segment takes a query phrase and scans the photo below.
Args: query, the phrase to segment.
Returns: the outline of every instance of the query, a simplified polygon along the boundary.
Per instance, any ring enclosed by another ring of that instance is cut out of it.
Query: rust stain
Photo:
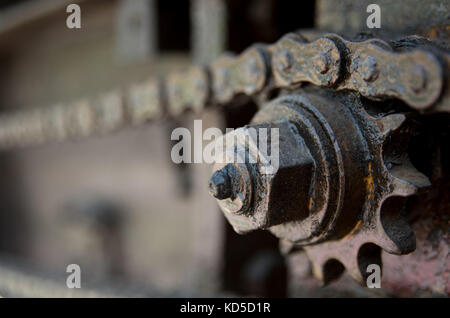
[[[368,176],[364,178],[364,181],[366,185],[366,191],[368,195],[368,199],[370,200],[373,198],[374,182],[372,172],[372,164],[373,163],[369,162],[368,167],[368,172],[369,172]]]
[[[430,29],[426,30],[423,32],[426,36],[434,39],[438,39],[442,38],[445,39],[449,37],[450,35],[450,25],[439,25],[437,26],[431,27]]]
[[[343,239],[343,240],[347,240],[354,235],[357,230],[361,227],[362,223],[361,219],[360,221],[359,219],[355,226],[350,232],[350,233],[346,235]]]

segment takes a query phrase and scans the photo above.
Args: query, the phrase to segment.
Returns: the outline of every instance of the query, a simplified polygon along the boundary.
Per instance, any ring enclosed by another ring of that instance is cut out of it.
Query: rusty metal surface
[[[282,87],[301,82],[309,82],[318,86],[324,86],[328,87],[334,85],[339,78],[342,59],[340,51],[335,42],[327,38],[320,38],[308,44],[300,35],[293,33],[285,36],[275,45],[272,60],[274,67],[275,86]]]
[[[381,264],[381,249],[392,254],[406,254],[415,250],[415,236],[401,212],[402,202],[399,198],[416,194],[418,190],[430,186],[429,179],[412,166],[403,145],[407,143],[407,137],[395,132],[404,129],[403,125],[407,118],[404,114],[370,115],[364,110],[364,103],[357,98],[324,91],[298,90],[295,95],[289,95],[278,98],[263,107],[252,120],[253,125],[244,128],[240,134],[253,127],[278,128],[280,136],[279,151],[279,168],[274,174],[262,175],[259,171],[263,161],[257,160],[257,164],[238,164],[245,167],[231,174],[225,170],[233,164],[215,166],[215,172],[210,184],[214,184],[216,174],[221,173],[231,180],[223,186],[234,189],[229,191],[222,190],[223,196],[215,196],[226,217],[237,232],[242,233],[257,229],[268,229],[283,242],[285,254],[301,246],[307,253],[312,262],[314,275],[325,283],[337,278],[341,272],[336,272],[335,262],[341,263],[354,279],[361,283],[365,282],[367,264]],[[236,153],[239,157],[247,158],[257,156],[248,139],[238,137],[238,144],[224,150],[229,157]],[[244,197],[246,204],[234,209],[234,201]],[[246,170],[246,178],[241,172]]]

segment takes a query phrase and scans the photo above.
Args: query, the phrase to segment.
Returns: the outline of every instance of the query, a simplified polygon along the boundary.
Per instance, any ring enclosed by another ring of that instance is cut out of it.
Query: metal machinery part
[[[401,113],[369,115],[360,99],[356,96],[319,91],[299,90],[296,94],[279,97],[263,107],[252,120],[252,125],[245,128],[243,134],[251,127],[279,128],[279,168],[274,174],[260,174],[260,167],[264,162],[252,164],[218,164],[210,181],[211,194],[216,197],[227,219],[238,233],[244,233],[256,229],[267,229],[282,240],[282,247],[285,253],[300,245],[304,248],[312,262],[315,275],[325,283],[340,274],[330,262],[338,261],[361,283],[365,281],[367,264],[380,263],[379,247],[392,254],[405,254],[415,250],[415,236],[398,205],[382,206],[391,198],[409,196],[430,185],[428,179],[411,165],[406,152],[407,136],[404,132],[407,115]],[[241,143],[225,152],[248,152],[242,156],[249,157],[256,149]],[[239,140],[245,143],[245,137]]]
[[[312,31],[288,34],[272,45],[254,45],[238,56],[225,56],[205,66],[194,66],[187,71],[149,80],[116,90],[92,99],[84,99],[70,104],[3,115],[0,119],[0,147],[7,148],[88,136],[97,133],[104,133],[166,116],[177,117],[187,110],[200,111],[205,107],[229,104],[240,94],[249,95],[262,106],[250,126],[236,131],[240,141],[236,148],[225,150],[226,155],[254,156],[256,150],[247,145],[250,128],[279,128],[280,167],[275,174],[260,174],[260,168],[265,163],[216,165],[210,183],[210,192],[216,198],[226,217],[237,232],[242,233],[257,229],[268,229],[281,240],[282,250],[287,253],[299,247],[305,250],[313,264],[314,274],[326,283],[342,272],[336,264],[341,263],[357,281],[364,281],[366,264],[380,263],[380,248],[392,254],[404,254],[415,250],[415,238],[402,213],[400,198],[414,194],[430,185],[429,180],[411,165],[405,147],[414,129],[413,116],[450,112],[449,85],[450,55],[441,42],[418,36],[411,36],[392,41],[366,36],[350,40],[336,34],[322,34]],[[376,106],[372,106],[378,101],[390,101]]]
[[[297,34],[286,35],[272,50],[273,86],[287,86],[300,82],[309,82],[333,89],[301,88],[287,90],[282,96],[263,104],[250,125],[232,133],[237,136],[238,143],[224,149],[224,158],[258,158],[251,163],[220,163],[215,165],[209,184],[210,192],[217,200],[224,214],[236,232],[243,234],[256,229],[267,229],[280,239],[282,251],[287,254],[298,248],[303,248],[311,261],[314,275],[325,284],[337,278],[345,268],[357,282],[364,284],[368,275],[367,266],[371,264],[381,265],[381,249],[391,254],[408,254],[416,249],[415,234],[408,223],[403,205],[405,197],[416,194],[431,185],[427,177],[414,168],[407,155],[408,140],[414,129],[409,118],[414,116],[411,112],[386,106],[380,110],[372,107],[372,103],[360,95],[379,101],[392,95],[406,102],[409,107],[421,110],[428,101],[440,99],[431,92],[441,90],[443,85],[438,78],[448,76],[432,66],[426,71],[422,62],[433,59],[420,44],[418,50],[405,52],[388,57],[391,47],[384,42],[376,39],[355,43],[345,41],[335,35],[328,35],[317,40],[311,45],[305,45]],[[279,128],[279,168],[274,174],[261,174],[266,162],[259,159],[257,146],[260,136],[249,131],[253,128]],[[361,94],[338,92],[342,89],[355,90]],[[445,99],[439,108],[443,111],[449,107]],[[347,51],[342,55],[342,44],[346,45]]]

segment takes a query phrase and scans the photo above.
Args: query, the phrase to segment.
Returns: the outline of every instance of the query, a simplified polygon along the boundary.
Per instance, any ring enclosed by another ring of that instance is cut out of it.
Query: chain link
[[[349,41],[335,34],[326,34],[309,41],[299,33],[289,33],[272,45],[254,45],[237,56],[223,56],[206,67],[194,66],[183,72],[172,73],[163,78],[155,78],[104,94],[92,99],[82,99],[76,102],[38,109],[6,113],[0,117],[0,148],[9,148],[45,142],[84,137],[94,134],[103,133],[167,116],[178,116],[188,109],[200,113],[205,106],[231,103],[238,93],[253,96],[274,88],[291,88],[303,82],[336,90],[355,91],[368,98],[378,100],[393,98],[403,101],[412,108],[424,112],[450,112],[449,87],[450,55],[443,51],[421,47],[399,51],[383,40],[373,39],[360,42]]]

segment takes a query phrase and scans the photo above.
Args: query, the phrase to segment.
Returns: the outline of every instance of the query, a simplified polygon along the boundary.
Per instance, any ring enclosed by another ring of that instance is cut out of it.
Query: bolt
[[[293,57],[290,51],[285,49],[279,55],[279,68],[284,71],[287,71],[292,68],[293,64]]]
[[[212,176],[209,181],[209,193],[214,197],[220,200],[223,200],[229,198],[233,195],[232,182],[231,177],[228,170],[226,166],[220,170],[216,171]]]
[[[314,56],[313,59],[313,64],[318,70],[321,74],[322,74],[326,73],[329,69],[329,60],[327,55],[322,52],[320,52]]]
[[[222,162],[215,165],[213,174],[209,182],[210,194],[217,199],[220,207],[226,214],[235,230],[239,233],[244,233],[252,230],[272,227],[290,221],[295,221],[306,218],[309,213],[308,205],[310,201],[309,194],[314,166],[313,159],[307,146],[300,134],[296,123],[284,119],[271,123],[265,123],[250,125],[238,130],[228,135],[229,139],[236,139],[238,143],[227,147],[223,153],[225,160],[234,159],[234,163],[229,163],[224,167]],[[261,134],[266,131],[265,137]],[[270,149],[270,158],[267,156]]]
[[[372,56],[368,56],[360,65],[360,75],[361,73],[363,79],[367,82],[371,82],[377,79],[379,72],[376,59]]]

